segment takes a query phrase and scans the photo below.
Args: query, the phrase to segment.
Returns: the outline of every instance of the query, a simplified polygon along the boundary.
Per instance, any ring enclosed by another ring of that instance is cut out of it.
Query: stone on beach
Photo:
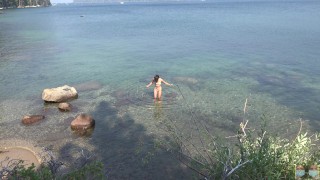
[[[71,111],[72,107],[70,103],[64,102],[63,103],[59,103],[58,108],[59,110],[64,111]]]
[[[44,89],[43,93],[42,94],[42,98],[44,101],[51,102],[63,102],[67,101],[71,99],[74,99],[78,97],[78,94],[75,88],[67,85],[64,86],[55,88],[48,89]]]
[[[84,130],[92,128],[95,124],[95,120],[89,115],[85,114],[81,114],[77,116],[71,123],[71,129],[76,130]]]
[[[40,121],[46,117],[42,115],[26,115],[28,116],[24,116],[22,119],[22,123],[26,125],[32,124]]]

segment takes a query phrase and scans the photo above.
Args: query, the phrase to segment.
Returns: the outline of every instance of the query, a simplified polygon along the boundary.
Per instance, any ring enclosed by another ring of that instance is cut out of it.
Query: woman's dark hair
[[[154,78],[153,82],[154,81],[156,84],[158,82],[159,76],[160,75],[155,75]]]

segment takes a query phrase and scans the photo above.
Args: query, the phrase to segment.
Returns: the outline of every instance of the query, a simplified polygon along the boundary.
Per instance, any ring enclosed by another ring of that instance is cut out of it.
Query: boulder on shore
[[[24,116],[22,119],[22,123],[26,125],[29,125],[40,121],[46,117],[42,115],[26,115],[28,116]]]
[[[75,88],[73,87],[67,86],[69,85],[63,85],[65,86],[54,88],[48,89],[44,89],[42,94],[42,98],[44,101],[51,102],[62,102],[67,101],[71,99],[74,99],[78,97],[78,94]]]
[[[64,102],[63,103],[59,103],[58,108],[59,110],[64,111],[71,111],[72,107],[70,103]]]
[[[71,123],[71,129],[74,130],[86,130],[94,127],[95,123],[95,120],[89,115],[85,114],[81,114],[77,116]]]

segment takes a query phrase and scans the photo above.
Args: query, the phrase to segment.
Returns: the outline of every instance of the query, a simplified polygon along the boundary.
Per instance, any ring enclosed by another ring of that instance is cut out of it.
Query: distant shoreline
[[[41,7],[45,7],[43,6],[38,5],[35,5],[31,6],[19,6],[16,8],[32,8]]]
[[[50,0],[44,0],[40,2],[38,1],[34,2],[30,1],[26,2],[23,0],[6,0],[0,4],[0,9],[9,9],[26,8],[32,8],[43,7],[47,7],[52,6]]]
[[[16,9],[31,8],[38,8],[45,7],[49,7],[52,5],[44,6],[39,5],[36,5],[32,6],[19,6],[15,7],[17,6],[8,7],[4,8],[5,7],[0,7],[0,10],[11,9]],[[0,14],[4,13],[2,12],[4,11],[0,11]]]

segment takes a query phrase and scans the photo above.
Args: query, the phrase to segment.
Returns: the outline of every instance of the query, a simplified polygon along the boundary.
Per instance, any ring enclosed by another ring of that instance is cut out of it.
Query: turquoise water
[[[246,117],[253,124],[258,124],[261,117],[265,115],[270,125],[280,132],[297,131],[299,117],[305,121],[304,125],[313,132],[319,130],[320,86],[320,22],[320,2],[312,1],[295,1],[293,2],[225,2],[194,4],[144,4],[69,6],[57,6],[46,8],[5,10],[0,19],[0,139],[16,138],[33,141],[42,146],[51,145],[54,151],[63,159],[74,160],[67,155],[79,153],[81,148],[92,152],[105,163],[108,175],[111,179],[144,178],[153,178],[158,179],[167,173],[169,179],[186,178],[190,177],[189,171],[174,161],[165,152],[158,152],[146,163],[153,149],[152,143],[157,139],[168,135],[161,129],[161,123],[167,119],[174,119],[180,128],[191,120],[190,112],[194,111],[197,119],[208,124],[214,134],[229,135],[234,133],[243,118],[243,104],[248,97]],[[69,113],[60,113],[54,104],[44,104],[40,97],[43,89],[61,86],[65,84],[77,87],[84,83],[91,88],[79,90],[79,98],[70,103],[77,108]],[[81,112],[90,113],[96,120],[96,127],[91,137],[81,138],[73,134],[69,128],[70,120]],[[145,86],[156,73],[176,87],[163,86],[164,96],[162,104],[154,104],[152,98],[152,88],[146,90]],[[42,123],[27,127],[20,124],[21,119],[25,114],[46,114],[46,120]],[[191,126],[184,131],[193,131]],[[92,88],[92,83],[98,87]]]

